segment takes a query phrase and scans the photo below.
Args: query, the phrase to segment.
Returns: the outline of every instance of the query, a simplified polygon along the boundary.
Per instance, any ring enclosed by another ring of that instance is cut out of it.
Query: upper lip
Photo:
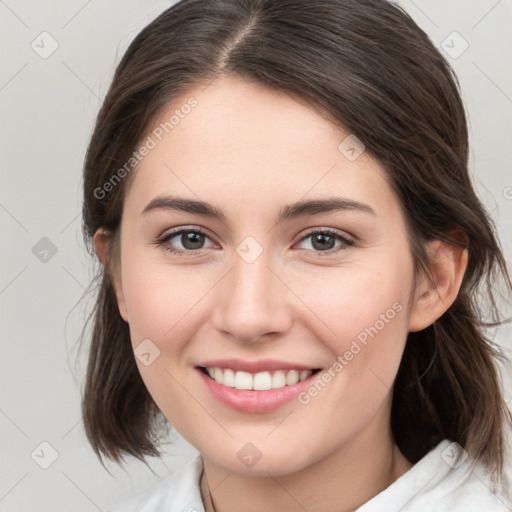
[[[306,365],[290,362],[271,359],[263,359],[254,361],[250,361],[241,359],[231,359],[224,359],[210,360],[202,362],[198,366],[202,367],[213,368],[231,369],[234,371],[245,371],[251,373],[275,370],[312,370],[317,368],[310,365]]]

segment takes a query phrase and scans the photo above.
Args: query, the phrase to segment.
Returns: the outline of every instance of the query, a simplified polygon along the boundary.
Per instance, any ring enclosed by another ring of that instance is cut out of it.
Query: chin
[[[312,447],[311,439],[290,439],[290,436],[284,435],[272,441],[270,439],[252,442],[251,441],[231,440],[231,446],[224,445],[221,449],[217,450],[198,448],[204,458],[227,471],[242,475],[261,476],[268,477],[269,474],[276,477],[291,474],[302,470],[328,455],[331,450],[327,447]]]

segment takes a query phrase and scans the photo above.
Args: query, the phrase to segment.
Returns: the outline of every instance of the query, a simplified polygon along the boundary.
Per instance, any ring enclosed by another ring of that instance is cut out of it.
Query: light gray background
[[[86,315],[94,300],[90,297],[76,305],[91,278],[91,263],[81,241],[81,168],[86,147],[98,109],[110,83],[114,68],[130,41],[145,25],[174,2],[141,0],[74,0],[70,1],[0,0],[0,41],[2,52],[0,73],[1,145],[0,211],[1,233],[0,296],[1,325],[0,480],[0,510],[4,512],[47,511],[103,511],[111,504],[144,489],[187,461],[196,451],[178,438],[162,462],[153,461],[154,474],[140,462],[129,461],[126,472],[111,464],[111,475],[102,468],[84,438],[79,407],[84,365],[75,366],[77,340]],[[512,0],[402,0],[402,4],[438,46],[451,45],[449,60],[459,76],[469,116],[471,136],[471,168],[478,190],[498,225],[508,262],[511,258],[512,178],[510,168],[512,149],[510,139],[512,124]],[[43,236],[51,240],[58,252],[43,263],[32,250]],[[494,335],[510,354],[510,329],[499,329]],[[40,53],[48,52],[53,42],[41,32],[47,31],[58,44],[56,51],[44,60],[31,46],[32,42]],[[455,59],[464,42],[451,32],[457,31],[470,46]],[[52,448],[58,456],[48,470],[39,467],[52,461]],[[511,384],[507,382],[507,397],[511,405]]]

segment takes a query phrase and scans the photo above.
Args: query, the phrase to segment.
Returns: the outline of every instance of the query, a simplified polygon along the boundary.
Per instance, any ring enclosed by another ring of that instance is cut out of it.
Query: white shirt
[[[505,476],[504,489],[493,494],[488,472],[482,464],[469,471],[470,461],[465,459],[465,453],[459,445],[444,439],[410,469],[387,488],[358,508],[355,512],[506,512],[512,511],[512,476],[509,469]],[[108,509],[106,512],[204,512],[200,491],[200,480],[203,468],[202,457],[198,455],[187,463],[184,467],[136,496]]]

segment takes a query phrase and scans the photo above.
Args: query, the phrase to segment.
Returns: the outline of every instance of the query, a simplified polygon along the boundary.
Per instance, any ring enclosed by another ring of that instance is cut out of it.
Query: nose
[[[268,253],[264,251],[255,261],[249,263],[235,253],[233,266],[223,280],[222,284],[215,297],[215,303],[213,317],[214,326],[225,335],[229,335],[242,343],[250,343],[269,340],[269,336],[275,337],[287,331],[291,325],[291,315],[290,306],[291,294],[276,271],[272,269]]]

